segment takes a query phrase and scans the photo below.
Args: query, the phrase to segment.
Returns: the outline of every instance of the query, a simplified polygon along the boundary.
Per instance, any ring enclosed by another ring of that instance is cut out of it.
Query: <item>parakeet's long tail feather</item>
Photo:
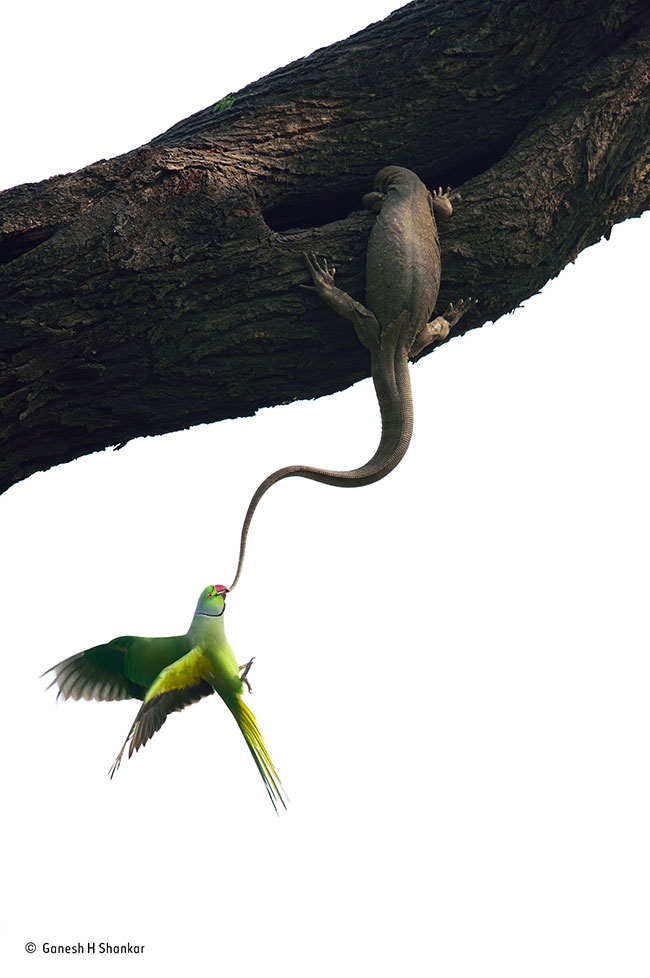
[[[278,812],[278,803],[287,808],[286,799],[287,797],[267,750],[259,730],[255,717],[246,705],[241,697],[232,697],[226,701],[246,741],[276,812]]]

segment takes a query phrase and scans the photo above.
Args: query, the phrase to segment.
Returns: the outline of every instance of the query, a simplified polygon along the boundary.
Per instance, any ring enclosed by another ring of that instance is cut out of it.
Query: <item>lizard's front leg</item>
[[[442,316],[437,317],[425,325],[417,334],[411,346],[408,359],[414,359],[424,348],[433,343],[446,339],[451,329],[461,318],[465,313],[478,302],[474,298],[460,299],[456,304],[450,304],[445,311]]]
[[[458,192],[453,192],[450,186],[444,192],[440,186],[437,191],[430,193],[430,205],[432,213],[437,221],[445,221],[450,218],[453,212],[453,204],[462,198]]]
[[[380,327],[373,313],[362,304],[334,285],[335,268],[330,269],[324,260],[322,264],[312,255],[303,254],[312,278],[313,286],[301,285],[305,289],[317,292],[323,299],[336,313],[353,322],[358,337],[361,343],[372,350],[378,349],[380,340]]]

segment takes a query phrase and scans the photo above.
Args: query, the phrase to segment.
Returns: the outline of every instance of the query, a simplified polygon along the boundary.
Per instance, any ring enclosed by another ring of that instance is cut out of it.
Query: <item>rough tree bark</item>
[[[253,413],[260,407],[337,391],[368,375],[368,358],[351,328],[297,284],[309,281],[301,252],[313,251],[337,265],[339,286],[363,300],[365,242],[373,219],[359,204],[378,169],[392,163],[410,167],[428,184],[459,187],[464,200],[442,231],[443,273],[440,306],[461,295],[478,296],[480,307],[460,322],[460,333],[514,309],[616,223],[649,207],[650,11],[644,0],[417,0],[350,38],[272,73],[221,103],[202,110],[135,151],[64,176],[15,188],[0,195],[1,401],[2,490],[35,471],[141,435]]]

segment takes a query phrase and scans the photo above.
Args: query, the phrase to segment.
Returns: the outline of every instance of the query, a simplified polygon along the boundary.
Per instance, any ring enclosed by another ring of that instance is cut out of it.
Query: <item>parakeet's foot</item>
[[[246,664],[239,667],[239,671],[242,673],[240,677],[241,681],[246,685],[249,693],[252,693],[252,688],[247,678],[248,673],[254,661],[255,657],[253,657]]]

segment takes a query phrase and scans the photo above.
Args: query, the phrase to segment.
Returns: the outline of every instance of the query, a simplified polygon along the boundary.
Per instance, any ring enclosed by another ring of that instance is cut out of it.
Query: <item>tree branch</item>
[[[378,169],[390,163],[411,167],[431,186],[460,186],[463,200],[441,232],[444,271],[439,306],[464,294],[479,297],[480,307],[461,321],[462,332],[511,311],[620,220],[641,214],[650,204],[650,85],[650,12],[644,0],[571,0],[556,2],[418,0],[358,34],[273,73],[226,99],[217,112],[208,107],[136,151],[65,176],[15,188],[0,195],[0,269],[2,377],[0,382],[2,465],[0,491],[38,470],[135,437],[253,413],[260,407],[341,390],[369,373],[367,353],[356,341],[353,330],[297,286],[308,279],[301,252],[313,251],[337,265],[339,286],[362,300],[366,239],[374,217],[359,204]]]

